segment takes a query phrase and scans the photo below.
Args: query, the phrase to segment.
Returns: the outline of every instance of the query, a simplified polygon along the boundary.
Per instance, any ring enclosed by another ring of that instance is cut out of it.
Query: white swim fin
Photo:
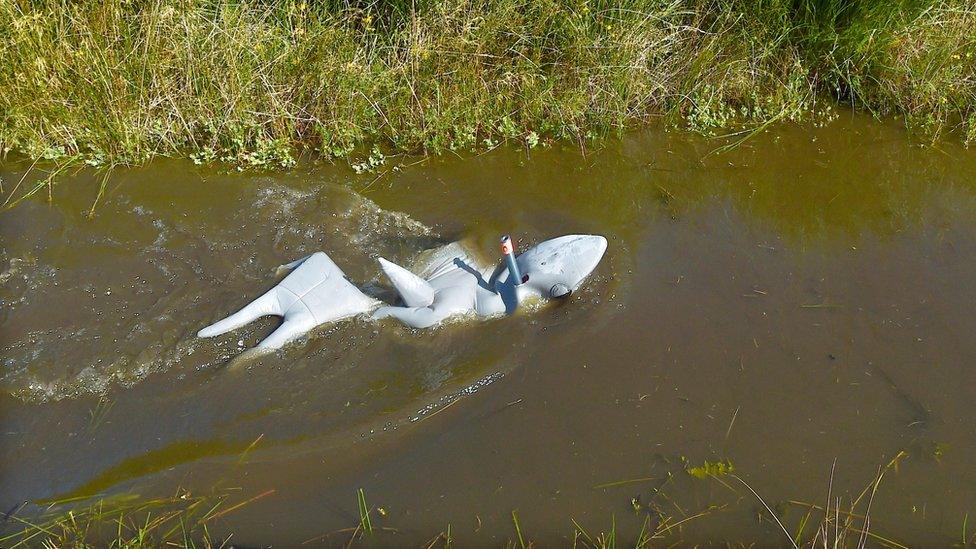
[[[198,332],[198,337],[213,337],[238,328],[262,316],[271,315],[283,316],[284,321],[278,328],[258,345],[258,349],[265,350],[276,349],[301,336],[316,326],[371,311],[379,305],[378,301],[364,294],[346,279],[344,274],[324,252],[318,252],[286,266],[295,269],[273,288],[238,312]]]
[[[402,267],[380,257],[378,260],[382,269],[397,290],[407,307],[428,307],[433,303],[434,295],[434,288],[429,283]]]
[[[214,337],[239,328],[261,317],[271,315],[281,316],[285,313],[279,298],[279,287],[276,286],[237,312],[224,319],[202,329],[197,333],[198,337],[205,338]]]

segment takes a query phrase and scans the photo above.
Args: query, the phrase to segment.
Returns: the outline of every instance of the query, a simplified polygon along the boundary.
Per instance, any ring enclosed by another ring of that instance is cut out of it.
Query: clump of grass
[[[224,161],[243,166],[290,167],[301,152],[344,158],[367,168],[387,150],[425,153],[491,147],[507,139],[536,145],[558,137],[578,140],[661,119],[707,132],[717,127],[761,124],[771,120],[828,119],[830,105],[839,101],[879,113],[905,116],[910,126],[934,135],[956,129],[968,140],[976,135],[976,10],[965,0],[900,0],[893,2],[857,2],[850,0],[513,0],[333,1],[232,2],[225,0],[112,0],[97,3],[62,0],[11,0],[0,5],[0,151],[16,150],[47,162],[84,162],[96,166],[143,162],[156,155],[189,155],[198,162]]]
[[[71,502],[54,503],[36,518],[26,519],[12,513],[5,517],[7,533],[0,534],[0,546],[7,548],[33,547],[87,549],[97,547],[141,548],[156,547],[201,548],[224,547],[227,541],[211,535],[209,527],[213,520],[232,512],[264,495],[227,507],[229,500],[226,494],[214,496],[196,496],[180,491],[176,496],[165,498],[141,499],[136,496],[124,496],[100,500],[86,506],[62,509]]]
[[[352,547],[356,542],[365,540],[373,536],[374,532],[397,533],[395,528],[373,525],[373,520],[370,515],[374,512],[380,517],[386,516],[386,510],[382,507],[370,507],[367,503],[364,489],[360,488],[357,492],[357,504],[359,515],[359,522],[355,527],[339,529],[305,540],[301,545],[316,544],[321,544],[333,538],[333,536],[349,535],[348,539],[345,544],[347,548]],[[450,525],[445,536],[443,532],[428,543],[431,547],[437,542],[443,539],[448,546],[451,542]]]
[[[831,468],[826,500],[823,506],[811,503],[789,500],[789,504],[806,510],[797,527],[796,533],[790,538],[794,546],[801,546],[806,527],[815,511],[822,513],[822,518],[811,539],[805,544],[812,547],[819,545],[837,547],[854,546],[860,548],[864,547],[869,539],[882,546],[902,548],[907,546],[871,530],[872,508],[876,494],[887,472],[896,470],[901,461],[909,457],[906,452],[901,451],[884,466],[879,468],[875,478],[855,497],[846,506],[842,498],[833,494],[834,465]],[[744,486],[749,487],[742,479],[737,478]],[[759,497],[750,487],[752,493]]]
[[[690,469],[686,469],[692,476],[702,479],[711,478],[738,495],[740,486],[761,505],[758,515],[760,522],[768,522],[774,525],[791,547],[865,547],[869,540],[882,546],[902,548],[906,546],[871,529],[872,509],[875,497],[885,476],[889,471],[896,470],[901,462],[909,457],[908,452],[900,451],[885,465],[879,468],[875,476],[859,494],[845,503],[844,498],[835,494],[833,484],[835,463],[831,468],[826,497],[823,505],[795,500],[788,500],[781,505],[771,506],[746,480],[734,473],[730,462],[707,462],[695,472]],[[792,534],[787,527],[788,508],[800,508],[802,513]],[[807,532],[812,518],[820,515],[819,524],[814,528],[812,536]],[[738,487],[723,480],[723,477],[736,481]],[[963,540],[967,537],[965,521],[963,527]]]

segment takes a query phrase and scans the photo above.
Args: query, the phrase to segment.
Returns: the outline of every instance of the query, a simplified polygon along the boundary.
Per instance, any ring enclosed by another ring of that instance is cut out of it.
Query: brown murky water
[[[972,405],[976,381],[976,153],[952,143],[919,148],[896,126],[847,116],[823,129],[779,127],[725,154],[708,155],[722,142],[653,130],[599,143],[584,153],[568,144],[527,151],[499,150],[473,158],[391,159],[384,176],[356,176],[345,167],[307,165],[288,174],[234,174],[170,160],[115,173],[93,219],[86,217],[100,179],[83,171],[53,189],[53,204],[38,196],[0,215],[0,387],[0,508],[31,502],[90,495],[173,493],[178,485],[200,494],[218,486],[240,488],[242,496],[275,493],[224,517],[216,527],[246,545],[290,546],[357,523],[356,489],[387,512],[376,523],[399,530],[376,538],[378,545],[418,545],[449,526],[462,545],[500,544],[515,539],[511,513],[516,510],[526,537],[551,546],[571,542],[574,520],[595,534],[616,525],[618,540],[633,539],[647,512],[632,507],[632,498],[664,508],[677,520],[726,503],[684,526],[678,538],[690,542],[744,541],[785,545],[776,525],[756,520],[759,503],[744,488],[686,476],[683,465],[726,459],[795,529],[802,513],[786,501],[822,502],[835,461],[832,495],[851,499],[901,450],[909,455],[885,477],[872,506],[872,531],[907,544],[947,544],[960,539],[965,517],[976,509],[976,426]],[[507,318],[422,331],[362,320],[325,328],[247,370],[227,371],[226,361],[274,329],[271,318],[215,340],[195,340],[195,330],[231,312],[273,284],[277,264],[323,249],[357,282],[379,284],[376,255],[404,261],[423,249],[458,238],[472,239],[490,254],[504,231],[519,235],[523,244],[574,231],[604,234],[611,246],[597,273],[570,302]],[[6,190],[20,179],[27,166],[9,160],[0,169]],[[341,535],[312,543],[345,543]]]

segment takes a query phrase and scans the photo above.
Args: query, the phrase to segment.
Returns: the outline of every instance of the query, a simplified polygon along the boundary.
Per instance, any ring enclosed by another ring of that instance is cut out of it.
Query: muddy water
[[[114,173],[92,219],[87,216],[101,179],[83,170],[53,189],[53,203],[40,195],[0,215],[0,380],[3,427],[0,442],[0,507],[38,510],[45,500],[125,493],[145,495],[239,489],[242,497],[275,492],[223,518],[217,528],[247,545],[291,546],[357,524],[356,489],[386,511],[377,524],[398,530],[376,539],[380,545],[418,545],[448,527],[466,546],[514,541],[511,512],[515,509],[526,537],[555,546],[572,540],[574,519],[594,534],[615,524],[621,540],[636,535],[650,503],[678,520],[712,509],[673,533],[687,542],[746,540],[785,544],[775,525],[756,519],[759,504],[744,488],[685,475],[685,466],[724,459],[795,528],[802,514],[786,501],[823,502],[834,463],[832,495],[849,501],[901,450],[908,454],[885,478],[872,505],[872,530],[910,544],[947,544],[959,538],[966,515],[976,511],[976,428],[971,403],[975,382],[976,154],[952,143],[920,148],[895,126],[847,116],[823,129],[779,127],[723,154],[709,154],[723,142],[655,130],[579,147],[495,151],[472,158],[392,159],[380,173],[358,177],[345,167],[307,165],[287,174],[237,174],[170,160]],[[424,249],[462,238],[492,254],[500,233],[518,234],[522,245],[571,231],[606,234],[611,245],[601,267],[572,300],[508,318],[417,331],[359,319],[323,329],[250,367],[231,371],[226,362],[275,328],[271,318],[214,340],[196,340],[193,333],[272,286],[277,265],[325,249],[354,281],[376,288],[383,286],[373,259],[379,255],[405,262]],[[28,167],[10,159],[0,169],[6,191]],[[344,543],[340,534],[313,543]]]

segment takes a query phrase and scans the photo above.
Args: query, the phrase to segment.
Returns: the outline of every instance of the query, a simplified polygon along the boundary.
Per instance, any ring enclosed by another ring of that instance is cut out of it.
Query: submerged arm
[[[310,254],[301,258],[285,264],[278,266],[276,270],[276,276],[280,276],[286,272],[294,269],[298,267],[302,264],[314,254]]]
[[[389,317],[393,317],[410,326],[416,328],[426,328],[435,325],[444,319],[444,315],[439,313],[428,307],[381,307],[374,312],[372,318],[377,320]]]

